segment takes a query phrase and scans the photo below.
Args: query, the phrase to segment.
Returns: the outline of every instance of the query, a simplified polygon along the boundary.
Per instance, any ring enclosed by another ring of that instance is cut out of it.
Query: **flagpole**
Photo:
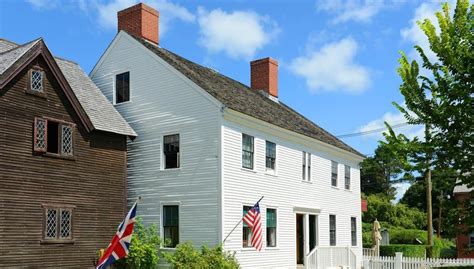
[[[228,234],[223,241],[222,244],[224,244],[227,239],[234,231],[241,223],[243,220],[243,216],[240,220],[233,228]],[[255,204],[258,204],[264,197],[263,195]]]

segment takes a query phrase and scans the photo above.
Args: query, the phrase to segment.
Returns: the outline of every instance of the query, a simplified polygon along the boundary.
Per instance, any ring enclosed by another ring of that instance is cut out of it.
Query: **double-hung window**
[[[356,219],[355,217],[351,217],[351,224],[350,222],[351,228],[351,240],[352,246],[357,246],[357,228]]]
[[[302,169],[302,180],[305,181],[311,181],[311,154],[306,152],[303,152],[303,156],[302,164],[303,162]]]
[[[330,246],[336,246],[336,216],[334,215],[329,215],[329,228],[330,242]]]
[[[115,90],[115,102],[116,104],[124,102],[130,101],[130,73],[128,72],[123,72],[125,73],[118,74],[116,75]]]
[[[267,208],[266,213],[266,237],[267,247],[276,247],[277,241],[277,214],[276,209],[273,209]]]
[[[252,239],[252,234],[251,229],[243,220],[242,242],[242,247],[246,248],[248,247],[252,247],[251,241]],[[245,216],[247,213],[252,207],[250,206],[244,206],[243,209],[243,215],[241,216]]]
[[[243,168],[252,169],[254,168],[254,137],[246,134],[242,134],[242,166]]]
[[[62,207],[60,206],[44,206],[43,241],[62,242],[73,241],[72,223],[73,219],[73,207],[69,206]]]
[[[163,137],[163,143],[164,167],[165,169],[178,168],[180,167],[180,139],[179,134],[175,134],[171,135],[167,135]]]
[[[336,187],[337,187],[338,182],[338,163],[334,161],[331,161],[331,186]]]
[[[176,205],[163,205],[163,236],[166,247],[174,248],[179,242],[179,207]]]
[[[343,166],[345,167],[345,188],[346,190],[350,190],[351,188],[351,167],[347,165]]]
[[[276,164],[276,144],[272,142],[268,141],[266,141],[266,169],[269,170],[275,170]]]
[[[49,153],[60,156],[67,157],[73,157],[73,124],[42,118],[36,117],[34,123],[34,129],[33,148],[35,152],[40,153]]]

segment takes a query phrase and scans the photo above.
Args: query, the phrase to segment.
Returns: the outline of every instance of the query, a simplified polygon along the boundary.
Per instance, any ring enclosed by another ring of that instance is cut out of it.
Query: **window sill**
[[[258,172],[254,169],[252,169],[241,167],[241,170],[244,171],[253,173],[257,173]]]
[[[256,249],[252,246],[250,247],[241,247],[241,251],[247,252],[248,251],[256,251]]]
[[[265,173],[267,175],[273,176],[277,177],[278,175],[276,171],[274,170],[266,170]]]
[[[50,240],[42,239],[44,240],[40,240],[40,244],[74,244],[75,242],[75,240]]]
[[[30,89],[26,89],[25,92],[27,94],[46,99],[47,97],[45,92],[44,91],[44,87],[42,92],[35,91]]]
[[[169,173],[173,172],[176,172],[181,171],[182,167],[177,167],[179,168],[165,168],[167,169],[163,168],[159,170],[162,172],[171,172]]]
[[[117,103],[112,104],[115,106],[118,106],[124,104],[132,103],[132,101],[130,100],[128,101]]]
[[[75,156],[63,156],[59,154],[52,153],[46,152],[47,153],[43,153],[42,156],[48,157],[52,158],[61,159],[67,160],[74,161],[76,160]]]
[[[335,186],[331,186],[332,189],[340,190],[340,188]]]
[[[347,188],[343,189],[347,192],[353,192],[353,190],[351,189],[345,189]]]
[[[301,180],[302,182],[310,184],[313,184],[313,181],[303,180]]]
[[[277,246],[273,247],[265,247],[265,250],[272,251],[277,251],[281,249]]]

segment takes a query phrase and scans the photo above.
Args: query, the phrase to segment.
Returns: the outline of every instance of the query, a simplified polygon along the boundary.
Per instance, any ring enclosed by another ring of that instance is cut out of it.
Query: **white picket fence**
[[[395,257],[386,257],[382,256],[378,257],[372,256],[363,256],[363,263],[364,269],[427,269],[435,267],[446,267],[459,266],[469,268],[474,268],[474,259],[450,259],[428,258],[419,258],[403,257],[402,253],[398,252]]]
[[[350,247],[315,247],[305,258],[305,268],[312,269],[324,269],[332,267],[343,267],[356,268],[356,255]]]

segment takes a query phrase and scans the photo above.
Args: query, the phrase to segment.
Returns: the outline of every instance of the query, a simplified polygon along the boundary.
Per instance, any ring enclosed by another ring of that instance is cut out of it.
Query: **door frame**
[[[298,256],[297,249],[297,226],[296,228],[297,220],[297,215],[303,215],[303,266],[304,264],[306,255],[310,253],[309,246],[309,215],[316,215],[316,246],[318,246],[320,241],[320,233],[319,229],[320,227],[319,223],[320,215],[321,210],[317,208],[293,207],[294,216],[294,220],[295,230],[294,236],[295,244],[295,258],[294,260],[296,265],[302,265],[297,263]]]

